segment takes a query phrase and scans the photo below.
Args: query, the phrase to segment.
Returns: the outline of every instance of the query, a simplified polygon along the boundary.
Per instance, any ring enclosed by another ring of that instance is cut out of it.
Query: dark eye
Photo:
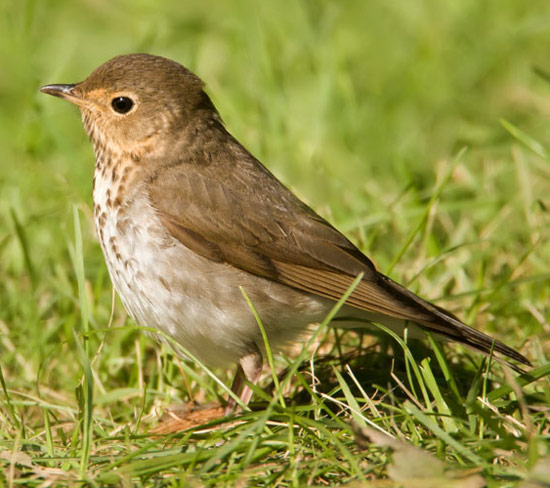
[[[111,101],[111,105],[115,112],[122,114],[127,114],[132,108],[134,104],[131,98],[121,96],[115,98]]]

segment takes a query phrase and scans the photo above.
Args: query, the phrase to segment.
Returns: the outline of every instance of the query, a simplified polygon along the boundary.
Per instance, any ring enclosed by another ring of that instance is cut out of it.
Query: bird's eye
[[[111,105],[114,111],[121,114],[125,114],[129,112],[133,107],[134,103],[129,97],[120,96],[115,98],[111,101]]]

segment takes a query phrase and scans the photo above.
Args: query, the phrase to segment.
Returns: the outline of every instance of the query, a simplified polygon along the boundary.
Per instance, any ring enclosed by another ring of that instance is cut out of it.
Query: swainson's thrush
[[[350,241],[295,196],[227,132],[200,79],[182,65],[164,58],[145,54],[117,56],[98,68],[82,83],[44,86],[41,91],[73,102],[81,111],[84,126],[94,146],[96,158],[93,195],[96,228],[113,283],[130,316],[139,324],[163,331],[209,366],[239,365],[232,389],[246,405],[252,392],[242,379],[255,383],[261,372],[263,344],[260,329],[239,288],[243,287],[257,310],[267,332],[271,347],[276,349],[296,339],[312,324],[321,320],[361,272],[364,276],[340,313],[359,321],[375,321],[401,330],[406,323],[487,353],[493,350],[528,366],[529,361],[515,350],[470,327],[449,312],[421,298],[376,270],[372,262]]]

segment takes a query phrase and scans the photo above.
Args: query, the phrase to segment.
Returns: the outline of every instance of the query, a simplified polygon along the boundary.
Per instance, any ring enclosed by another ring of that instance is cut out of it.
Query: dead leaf
[[[546,488],[550,487],[550,456],[545,456],[547,457],[540,458],[530,472],[526,481],[522,482],[519,486],[519,488]]]
[[[393,451],[392,460],[387,470],[389,478],[396,482],[393,486],[404,486],[408,488],[481,488],[486,486],[486,482],[477,472],[467,471],[456,471],[430,453],[379,431],[368,427],[361,428],[357,425],[353,425],[357,443],[362,447],[372,443],[382,447],[388,447]]]
[[[220,406],[205,408],[199,408],[186,406],[185,408],[172,409],[165,412],[159,424],[149,432],[150,434],[159,435],[181,432],[207,423],[213,420],[219,419],[224,416],[224,408]]]
[[[9,451],[2,451],[0,454],[0,458],[7,460],[11,464],[16,464],[22,466],[29,467],[33,466],[32,458],[27,454],[21,451],[15,451],[17,452]]]

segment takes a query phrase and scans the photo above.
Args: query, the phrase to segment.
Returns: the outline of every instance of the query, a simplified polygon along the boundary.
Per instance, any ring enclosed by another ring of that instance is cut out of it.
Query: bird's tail
[[[460,343],[487,354],[493,351],[527,366],[531,366],[530,361],[516,350],[497,340],[465,324],[454,315],[446,310],[431,303],[419,297],[404,287],[380,273],[380,280],[378,284],[395,299],[406,302],[409,308],[418,309],[418,315],[411,316],[410,320],[420,325],[425,329],[439,336]],[[523,372],[520,367],[506,361],[512,368],[519,372]]]

